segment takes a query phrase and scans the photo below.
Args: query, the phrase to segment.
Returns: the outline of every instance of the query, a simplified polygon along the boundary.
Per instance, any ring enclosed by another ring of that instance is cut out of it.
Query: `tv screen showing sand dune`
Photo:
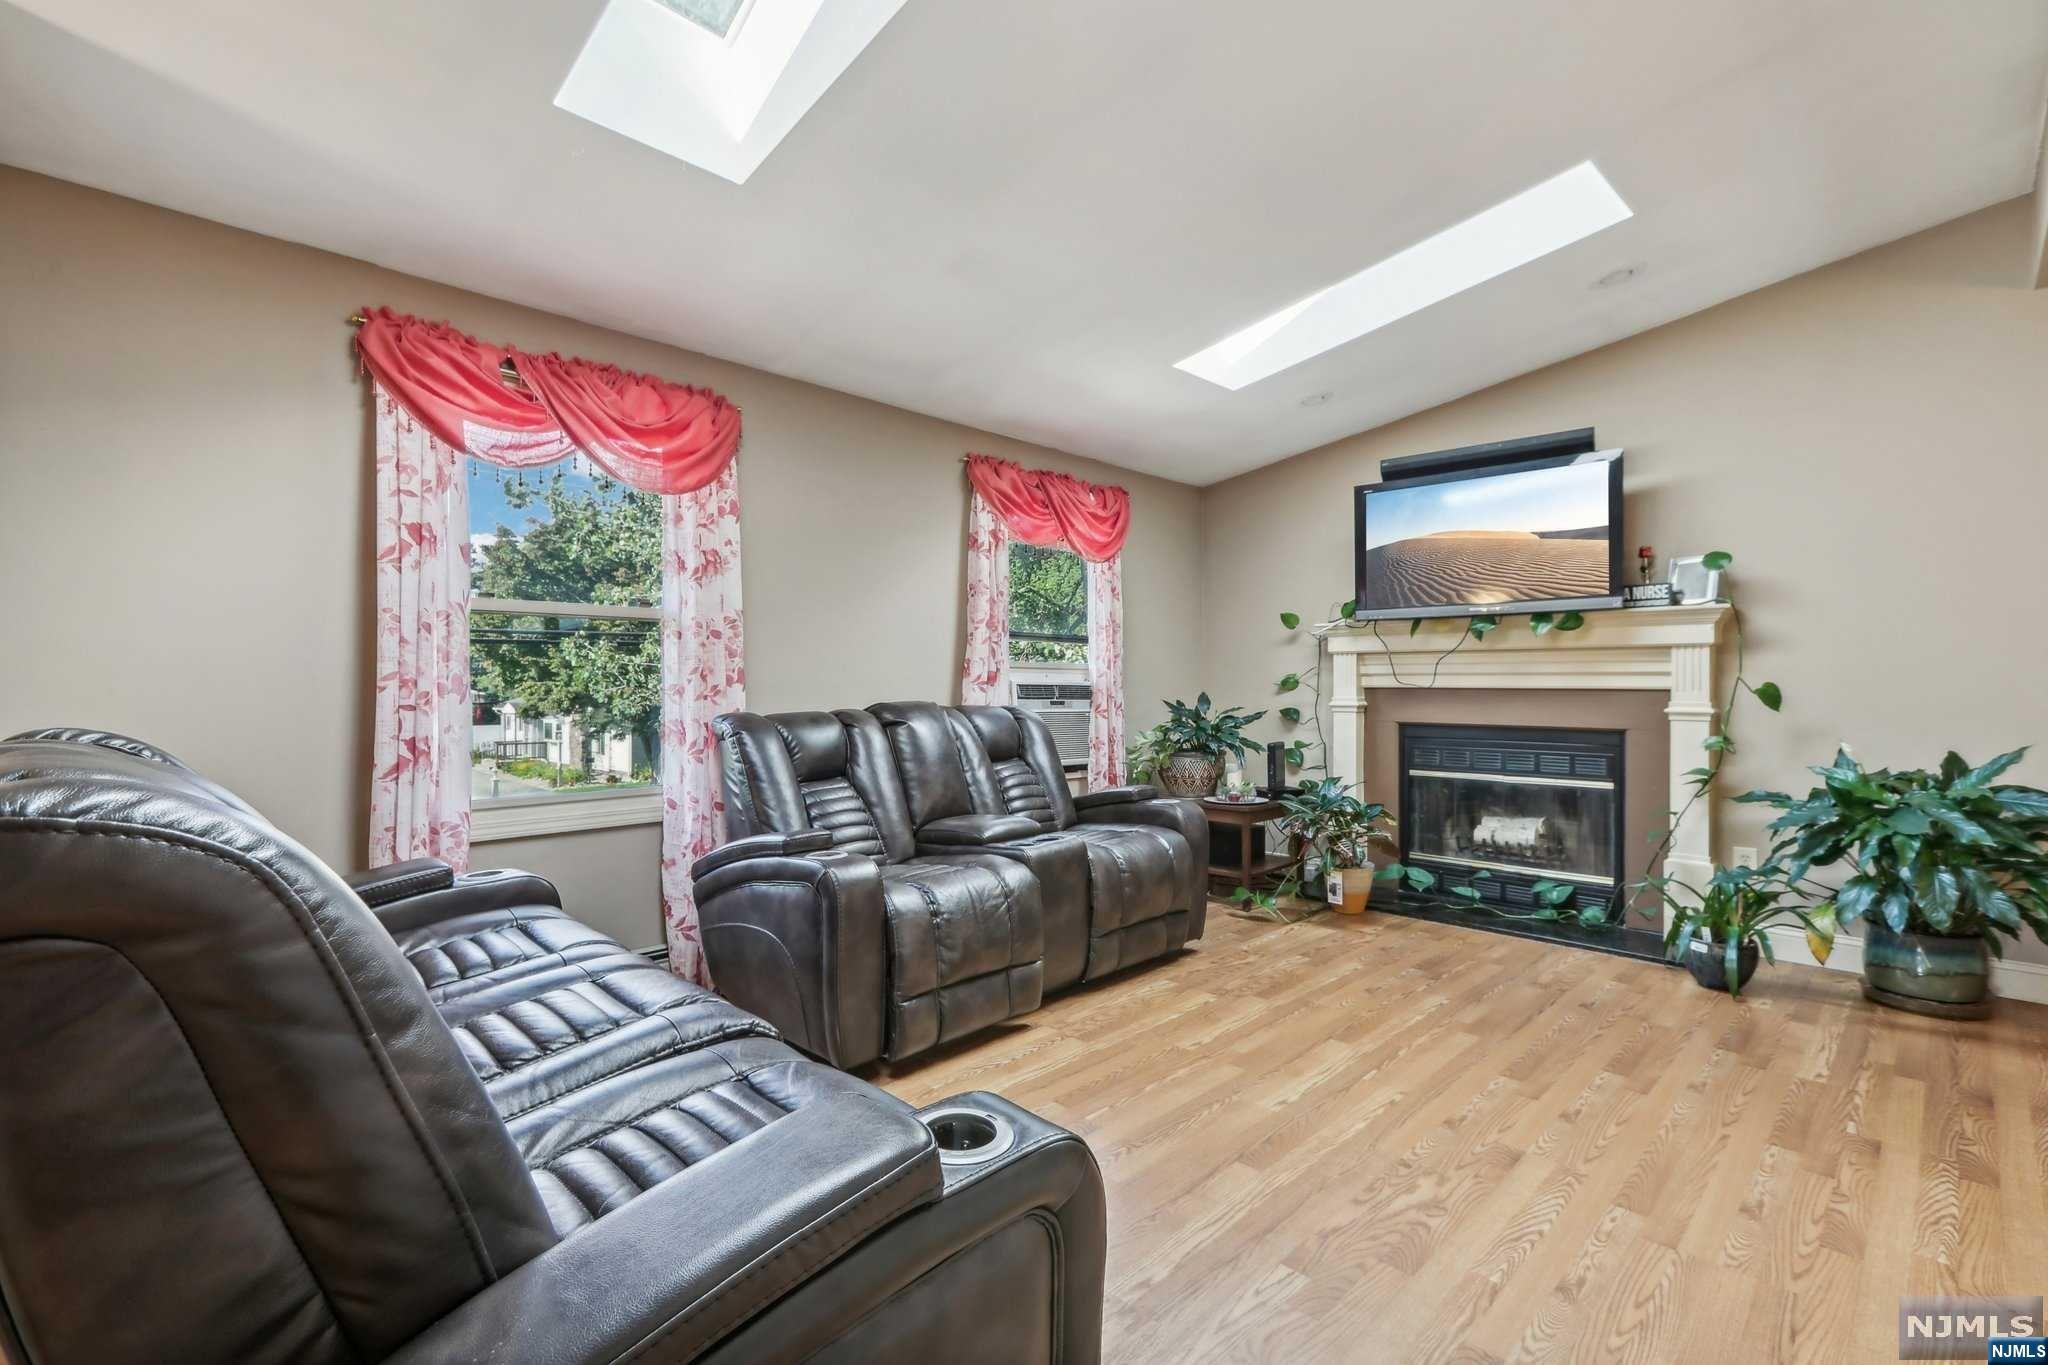
[[[1485,606],[1610,594],[1609,464],[1599,461],[1436,484],[1374,490],[1365,494],[1366,578],[1363,605],[1370,612],[1449,606]]]

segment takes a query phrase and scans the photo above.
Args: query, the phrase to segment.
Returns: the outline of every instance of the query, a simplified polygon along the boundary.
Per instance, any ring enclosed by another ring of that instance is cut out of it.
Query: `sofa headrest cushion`
[[[772,718],[790,755],[796,779],[801,782],[844,776],[849,765],[847,736],[842,722],[830,712],[794,712],[778,714]]]
[[[1007,708],[979,706],[962,708],[975,729],[990,760],[1000,762],[1016,759],[1022,756],[1024,747],[1022,728]]]

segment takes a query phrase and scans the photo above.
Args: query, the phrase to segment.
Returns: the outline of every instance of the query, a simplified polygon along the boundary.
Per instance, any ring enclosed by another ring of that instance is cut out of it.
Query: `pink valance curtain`
[[[741,431],[741,411],[718,394],[586,360],[537,354],[480,342],[446,325],[381,309],[366,309],[356,344],[365,367],[388,392],[441,440],[476,457],[510,467],[530,467],[583,453],[620,481],[643,491],[671,494],[690,492],[713,483],[738,451]],[[499,367],[510,358],[524,388],[506,383]]]
[[[968,477],[975,491],[988,501],[1014,538],[1033,545],[1064,545],[1092,563],[1110,559],[1120,551],[1128,532],[1130,519],[1129,493],[1121,487],[1091,484],[1054,471],[1028,470],[1012,462],[969,453],[966,459]]]
[[[722,838],[723,806],[711,717],[744,706],[736,454],[740,437],[740,410],[718,395],[592,362],[487,345],[452,328],[381,309],[366,309],[356,344],[373,382],[376,423],[377,569],[378,618],[370,856],[373,865],[432,855],[467,868],[470,829],[468,596],[470,567],[464,455],[523,469],[583,454],[628,486],[663,495],[662,678],[663,905],[672,969],[697,981],[707,981],[688,866]],[[509,384],[499,368],[509,357],[524,387]]]
[[[1008,704],[1011,700],[1009,670],[1009,542],[1012,537],[1031,545],[1068,547],[1088,563],[1088,662],[1091,690],[1088,786],[1096,790],[1122,783],[1126,760],[1120,552],[1131,524],[1129,494],[1124,488],[1092,484],[1055,471],[1027,470],[1012,462],[969,453],[965,461],[972,490],[967,551],[968,627],[961,686],[962,704]]]

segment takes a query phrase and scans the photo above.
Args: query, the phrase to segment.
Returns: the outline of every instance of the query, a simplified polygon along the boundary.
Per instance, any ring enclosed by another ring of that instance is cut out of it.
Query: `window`
[[[1087,616],[1086,565],[1077,554],[1069,550],[1013,542],[1010,549],[1010,656],[1013,663],[1086,665]]]
[[[749,0],[660,0],[666,7],[682,15],[719,38],[730,39]]]
[[[1049,729],[1066,770],[1086,770],[1091,692],[1086,667],[1087,611],[1087,565],[1071,550],[1033,546],[1012,541],[1010,549],[1010,654],[1013,690],[1018,704],[1037,713]]]
[[[1235,391],[1493,279],[1631,217],[1632,211],[1592,162],[1586,161],[1287,307],[1176,363],[1176,368]]]
[[[906,0],[811,0],[807,3],[751,3],[746,0],[608,0],[553,100],[557,107],[736,183],[744,183],[885,26]]]
[[[659,496],[628,489],[580,458],[519,473],[471,460],[469,474],[472,585],[470,639],[474,726],[470,747],[474,837],[485,838],[637,822],[659,817],[658,766],[661,661],[659,620],[661,509]]]

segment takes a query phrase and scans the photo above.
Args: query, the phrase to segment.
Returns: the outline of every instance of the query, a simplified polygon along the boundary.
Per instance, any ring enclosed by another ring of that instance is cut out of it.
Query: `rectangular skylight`
[[[1231,390],[1241,389],[1632,217],[1632,211],[1589,160],[1277,312],[1176,363],[1177,368]]]
[[[736,22],[747,4],[747,0],[659,0],[663,5],[687,18],[720,38],[729,38]]]
[[[884,27],[906,0],[658,0],[609,0],[556,97],[556,106],[739,184],[744,182]]]

